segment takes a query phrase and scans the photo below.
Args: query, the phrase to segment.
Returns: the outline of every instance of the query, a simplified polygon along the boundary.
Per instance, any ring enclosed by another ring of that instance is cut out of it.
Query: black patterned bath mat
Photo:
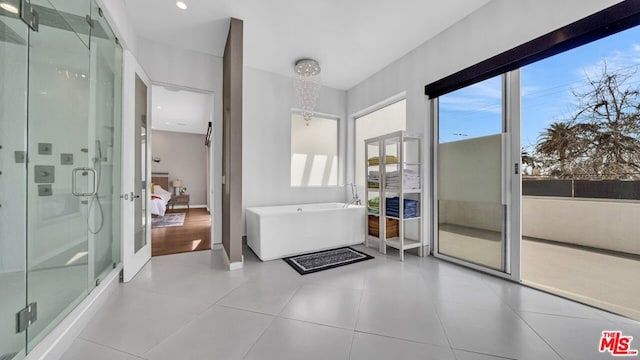
[[[343,247],[341,248],[327,250],[289,257],[284,258],[282,259],[299,273],[303,275],[351,264],[362,261],[373,259],[374,257],[351,248],[352,247]]]

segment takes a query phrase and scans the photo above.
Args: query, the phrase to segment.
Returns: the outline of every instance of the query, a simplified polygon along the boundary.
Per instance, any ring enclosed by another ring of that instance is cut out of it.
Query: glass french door
[[[519,166],[519,150],[512,161],[513,146],[518,147],[519,139],[512,139],[518,132],[513,129],[519,119],[515,119],[518,103],[511,103],[503,95],[511,86],[511,82],[519,81],[516,73],[496,77],[441,96],[435,102],[434,151],[435,155],[434,218],[434,252],[436,256],[492,272],[511,274],[514,255],[514,244],[519,242],[519,199],[511,194],[518,192]]]
[[[134,203],[136,217],[135,224],[135,233],[134,250],[137,254],[147,243],[147,204],[146,200],[147,166],[147,138],[148,130],[147,119],[148,97],[148,90],[146,85],[140,77],[136,74],[135,83],[135,127],[136,131],[135,138],[135,186]]]
[[[123,152],[133,156],[123,158],[123,188],[134,190],[124,195],[122,215],[124,229],[134,229],[132,239],[125,238],[123,242],[123,282],[129,282],[151,258],[150,229],[149,213],[147,211],[150,199],[148,195],[150,185],[147,180],[150,176],[150,154],[148,150],[150,133],[150,109],[151,83],[149,78],[130,52],[124,52],[124,90],[128,92],[123,97],[125,102],[124,107],[126,116],[123,131]]]

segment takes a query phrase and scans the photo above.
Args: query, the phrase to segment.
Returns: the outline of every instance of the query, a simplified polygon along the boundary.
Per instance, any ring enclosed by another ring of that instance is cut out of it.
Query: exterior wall
[[[523,236],[551,240],[571,244],[579,245],[640,255],[640,242],[639,238],[640,230],[640,202],[620,200],[602,200],[538,197],[524,196],[522,204],[522,220]]]

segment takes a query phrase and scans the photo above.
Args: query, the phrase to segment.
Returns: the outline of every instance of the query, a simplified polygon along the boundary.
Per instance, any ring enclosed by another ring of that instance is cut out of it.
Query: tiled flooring
[[[391,252],[387,256],[359,247],[377,257],[372,260],[304,276],[299,275],[281,260],[261,263],[246,249],[244,269],[232,272],[224,271],[220,251],[187,253],[153,258],[132,283],[122,285],[84,330],[63,358],[67,360],[78,359],[297,359],[436,359],[440,360],[501,359],[611,359],[610,355],[597,352],[602,330],[621,330],[626,335],[635,336],[631,347],[640,348],[640,324],[636,322],[429,257],[421,258],[409,255],[403,264]]]

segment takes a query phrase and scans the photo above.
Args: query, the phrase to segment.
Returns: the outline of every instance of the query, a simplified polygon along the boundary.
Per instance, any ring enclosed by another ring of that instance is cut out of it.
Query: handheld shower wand
[[[99,198],[99,192],[102,173],[102,163],[103,161],[101,148],[101,144],[100,140],[96,140],[95,143],[96,144],[95,157],[93,158],[94,166],[97,170],[96,175],[98,178],[96,182],[96,192],[92,197],[89,205],[87,221],[89,230],[92,234],[96,234],[100,232],[104,224],[104,215],[102,205]],[[99,224],[96,229],[92,228],[89,218],[94,208],[98,211],[99,217]]]

